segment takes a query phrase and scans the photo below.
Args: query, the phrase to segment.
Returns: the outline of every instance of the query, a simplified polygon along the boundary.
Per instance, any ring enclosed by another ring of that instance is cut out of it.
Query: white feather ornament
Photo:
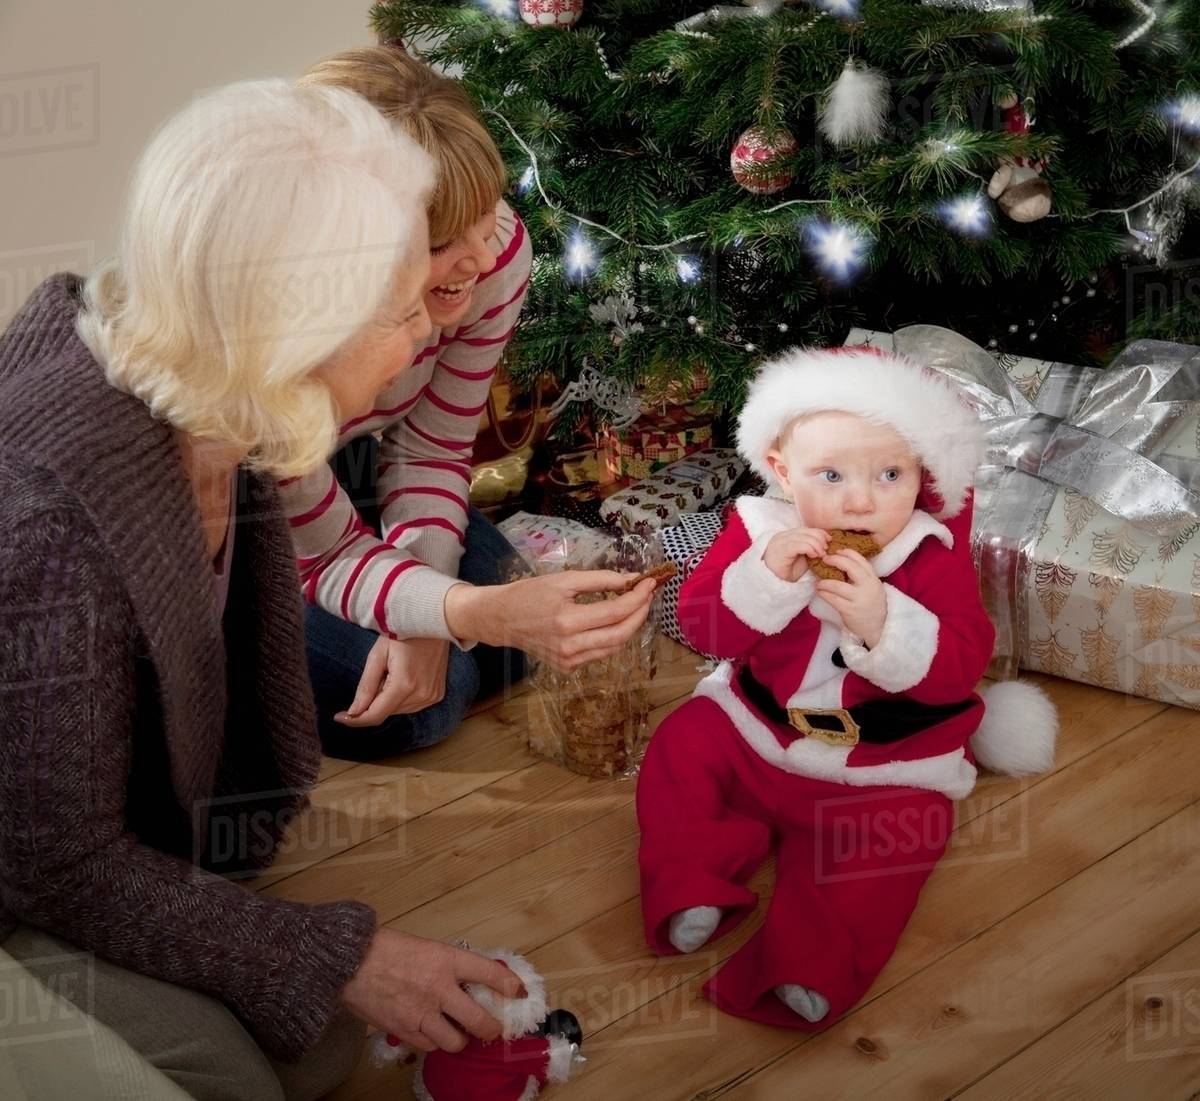
[[[889,105],[888,80],[883,73],[848,60],[839,78],[829,89],[819,113],[819,127],[825,138],[837,147],[877,141],[881,138]]]

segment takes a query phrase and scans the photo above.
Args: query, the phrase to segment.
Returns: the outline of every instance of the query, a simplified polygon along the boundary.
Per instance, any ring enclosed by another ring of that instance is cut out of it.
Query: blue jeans
[[[450,644],[445,697],[440,702],[414,714],[394,715],[375,727],[348,727],[333,721],[333,715],[350,707],[369,653],[379,637],[377,632],[346,621],[316,606],[305,606],[305,626],[309,673],[316,701],[320,737],[325,754],[347,759],[370,760],[430,746],[446,738],[458,725],[475,699],[498,691],[519,681],[526,673],[525,655],[516,650],[479,645],[467,653]],[[471,507],[458,577],[476,586],[501,583],[500,564],[515,553],[512,546],[483,515]],[[350,441],[333,459],[335,472],[366,522],[378,530],[377,496],[374,483],[377,441],[370,435]]]

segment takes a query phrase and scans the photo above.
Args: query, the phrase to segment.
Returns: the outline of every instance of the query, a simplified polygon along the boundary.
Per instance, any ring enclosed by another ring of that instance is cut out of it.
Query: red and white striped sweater
[[[528,286],[532,253],[525,228],[513,210],[501,199],[496,208],[496,232],[489,243],[498,260],[494,269],[478,278],[470,311],[455,328],[444,330],[435,327],[427,343],[393,385],[378,396],[373,411],[340,426],[338,449],[355,437],[378,431],[382,432],[377,482],[381,516],[381,538],[370,531],[327,465],[306,476],[280,482],[280,491],[292,531],[304,599],[335,615],[393,638],[434,637],[453,640],[444,620],[444,594],[455,583],[465,538],[472,452],[480,418],[501,352],[513,332]]]

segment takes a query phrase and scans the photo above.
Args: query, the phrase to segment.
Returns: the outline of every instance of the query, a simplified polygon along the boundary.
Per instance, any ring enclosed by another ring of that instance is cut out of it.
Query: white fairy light
[[[847,223],[815,221],[808,226],[809,247],[819,267],[836,282],[849,283],[862,271],[870,243],[866,235]]]
[[[490,14],[502,18],[515,18],[516,14],[515,6],[512,0],[479,0],[480,6]]]
[[[576,230],[572,235],[567,244],[564,255],[564,262],[568,275],[573,278],[583,278],[590,274],[595,268],[598,261],[596,254],[590,242],[580,230]]]
[[[1190,134],[1200,134],[1200,94],[1190,93],[1177,100],[1167,104],[1164,109],[1164,113],[1183,131]]]
[[[955,141],[939,138],[928,138],[922,144],[923,159],[928,163],[935,164],[962,150],[962,146]]]
[[[987,234],[992,227],[991,209],[980,194],[971,194],[962,196],[940,203],[937,208],[938,215],[949,228],[967,236],[982,236]]]
[[[523,172],[517,184],[517,190],[520,195],[525,195],[533,187],[535,180],[535,175],[533,166],[531,163]]]
[[[679,256],[676,262],[676,272],[680,281],[686,284],[695,284],[699,279],[702,272],[702,266],[697,258],[690,256]]]
[[[859,0],[816,0],[817,6],[835,16],[848,20],[856,20],[859,13]]]

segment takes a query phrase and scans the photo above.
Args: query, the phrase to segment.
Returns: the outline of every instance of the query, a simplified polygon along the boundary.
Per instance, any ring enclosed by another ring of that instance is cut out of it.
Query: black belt
[[[948,704],[925,704],[902,698],[893,698],[868,701],[849,708],[821,709],[786,709],[778,704],[770,690],[755,679],[746,664],[738,671],[738,682],[744,696],[763,717],[778,725],[790,726],[804,736],[840,745],[852,745],[862,741],[879,744],[888,744],[924,730],[964,712],[974,705],[974,699]]]

